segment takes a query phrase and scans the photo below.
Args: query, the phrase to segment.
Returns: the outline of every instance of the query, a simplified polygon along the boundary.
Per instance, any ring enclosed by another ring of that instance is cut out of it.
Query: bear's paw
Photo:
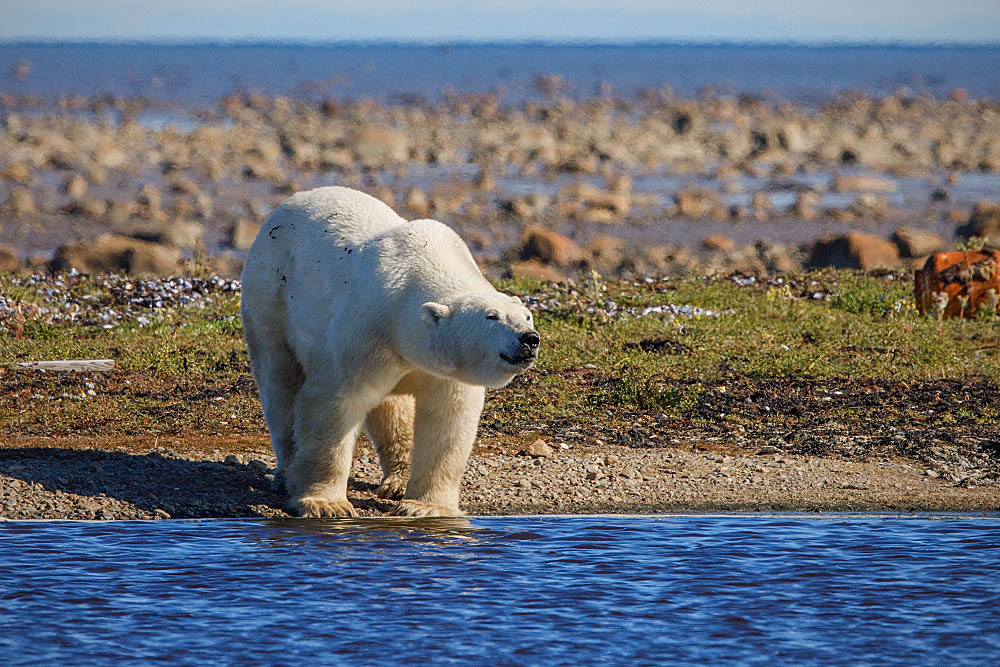
[[[357,512],[351,503],[346,500],[332,500],[314,497],[304,497],[294,501],[293,508],[298,516],[305,518],[354,517],[358,516]]]
[[[440,505],[431,504],[409,499],[405,499],[399,501],[396,507],[392,510],[391,514],[396,516],[423,517],[462,516],[465,514],[456,507],[448,507]]]
[[[384,499],[388,499],[397,500],[402,498],[405,492],[407,481],[406,477],[392,474],[383,479],[376,492],[377,497]]]

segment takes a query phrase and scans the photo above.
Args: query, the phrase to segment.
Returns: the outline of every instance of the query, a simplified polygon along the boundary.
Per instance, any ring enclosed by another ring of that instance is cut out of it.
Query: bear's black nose
[[[540,338],[536,331],[530,331],[523,334],[519,337],[519,343],[524,346],[533,348],[538,346],[540,342]]]

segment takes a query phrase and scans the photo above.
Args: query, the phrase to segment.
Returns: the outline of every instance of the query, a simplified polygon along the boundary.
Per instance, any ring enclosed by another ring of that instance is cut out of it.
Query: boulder
[[[502,201],[500,205],[501,209],[508,212],[521,219],[527,220],[536,219],[546,210],[551,202],[551,198],[541,193],[533,192],[522,196]]]
[[[565,268],[579,262],[582,257],[581,249],[569,238],[550,230],[534,225],[525,230],[521,240],[520,259],[525,260],[536,259],[542,263]]]
[[[156,218],[161,214],[162,196],[159,190],[151,184],[147,184],[142,186],[135,202],[136,206],[136,211],[139,216],[145,218]]]
[[[65,179],[61,187],[62,191],[68,195],[73,199],[82,199],[86,194],[88,190],[88,183],[83,177],[78,174],[72,174]]]
[[[431,208],[430,200],[424,192],[419,188],[413,187],[408,192],[403,202],[403,207],[408,211],[421,217],[429,215]]]
[[[403,163],[409,158],[409,143],[406,135],[398,131],[373,125],[362,125],[352,134],[350,143],[357,158],[363,165],[374,166],[383,165],[387,163]]]
[[[538,259],[533,259],[513,264],[510,268],[510,277],[521,279],[531,279],[549,282],[564,282],[567,278],[555,268],[551,266],[544,265]]]
[[[560,198],[579,202],[585,209],[596,210],[604,209],[610,212],[615,216],[626,216],[631,208],[631,190],[630,186],[614,190],[605,190],[587,183],[579,183],[564,189],[560,193]]]
[[[932,231],[915,229],[907,226],[901,226],[895,230],[890,238],[896,245],[901,256],[911,258],[922,257],[941,250],[945,248],[947,244],[945,240]]]
[[[603,272],[611,273],[617,269],[625,257],[625,243],[622,239],[606,235],[602,235],[593,239],[586,247],[586,251],[590,258],[591,263]]]
[[[702,246],[705,250],[729,252],[735,250],[736,246],[735,240],[727,236],[720,234],[714,234],[705,238],[702,242]]]
[[[0,170],[0,177],[24,185],[30,184],[32,174],[32,169],[30,165],[25,162],[14,162],[8,166],[6,170]]]
[[[0,245],[0,273],[7,273],[15,271],[20,268],[20,262],[16,253],[12,247],[4,245]]]
[[[799,252],[787,245],[774,243],[766,240],[758,240],[754,245],[759,258],[763,263],[769,274],[779,273],[792,274],[801,272],[803,267]]]
[[[38,212],[38,208],[32,196],[27,190],[20,188],[14,188],[7,199],[0,207],[0,212],[6,215],[19,216],[25,216],[34,214]]]
[[[852,268],[866,270],[878,268],[891,268],[899,265],[900,260],[896,245],[889,241],[880,237],[859,232],[850,232],[842,236],[825,238],[818,241],[813,245],[808,263],[809,267],[818,268],[830,266],[838,268]]]
[[[129,230],[126,235],[138,239],[153,243],[170,245],[179,248],[192,249],[198,246],[201,242],[204,230],[202,225],[196,222],[173,221],[169,222],[159,223],[154,222],[140,225]]]
[[[230,237],[231,245],[235,248],[241,250],[248,250],[253,243],[261,227],[261,223],[241,218],[233,226]]]
[[[103,218],[107,213],[108,209],[108,205],[105,200],[94,197],[84,197],[80,199],[73,199],[60,209],[64,213],[94,218]]]
[[[728,213],[719,194],[709,190],[698,188],[692,188],[675,193],[674,198],[678,215],[689,218],[724,217]]]
[[[956,235],[965,238],[970,238],[975,236],[987,238],[994,242],[1000,242],[1000,202],[994,202],[983,200],[976,204],[966,223],[956,228]]]
[[[789,216],[803,220],[812,220],[819,216],[819,212],[818,207],[821,201],[821,197],[818,193],[811,191],[806,191],[801,193],[795,203],[788,209],[787,213]]]
[[[160,245],[122,235],[104,234],[91,242],[66,244],[58,249],[50,265],[53,270],[67,270],[73,268],[83,273],[95,274],[124,271],[131,274],[149,274],[163,276],[177,272],[181,252],[175,247]]]
[[[833,185],[833,189],[838,192],[851,192],[856,191],[880,193],[892,193],[896,191],[897,187],[896,183],[891,180],[879,176],[861,175],[846,175],[837,177],[834,181]]]

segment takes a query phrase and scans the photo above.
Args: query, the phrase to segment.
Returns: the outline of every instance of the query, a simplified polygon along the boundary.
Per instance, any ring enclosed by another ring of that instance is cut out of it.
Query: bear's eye
[[[499,314],[495,313],[488,313],[485,317],[489,320],[499,320]]]

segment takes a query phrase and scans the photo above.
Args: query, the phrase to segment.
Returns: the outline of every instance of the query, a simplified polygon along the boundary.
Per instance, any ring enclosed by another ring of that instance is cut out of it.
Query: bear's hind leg
[[[393,511],[396,515],[417,516],[453,516],[462,514],[459,505],[461,482],[473,445],[484,400],[485,388],[430,376],[421,378],[420,387],[415,394],[414,444],[411,459],[411,474],[404,497]]]
[[[303,370],[282,335],[267,331],[248,317],[244,316],[244,325],[253,374],[259,389],[262,409],[277,460],[275,484],[279,486],[283,483],[285,473],[294,453],[294,406],[296,396],[304,380]]]
[[[403,496],[410,474],[410,459],[413,442],[414,416],[414,398],[409,395],[394,395],[388,397],[374,409],[369,412],[365,421],[365,431],[376,449],[383,474],[382,482],[376,491],[379,498],[399,499]]]

